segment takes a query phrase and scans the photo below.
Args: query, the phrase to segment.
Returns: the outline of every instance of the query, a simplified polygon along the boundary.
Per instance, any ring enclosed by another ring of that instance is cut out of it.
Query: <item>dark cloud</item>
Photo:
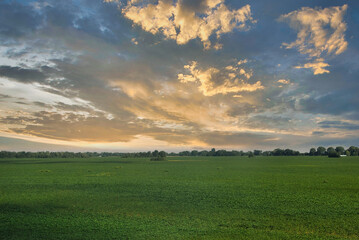
[[[24,102],[18,101],[14,103],[17,103],[15,104],[25,105],[29,105],[31,104]]]
[[[359,124],[353,124],[348,122],[340,121],[323,121],[318,123],[321,128],[328,129],[334,128],[336,129],[353,130],[359,130]]]
[[[327,134],[327,132],[321,131],[313,131],[312,134],[318,136],[323,136]]]
[[[36,101],[32,103],[34,104],[33,105],[45,108],[51,108],[52,105],[41,102]]]
[[[0,94],[0,99],[7,99],[12,97],[6,94]]]
[[[347,90],[340,90],[342,91],[334,91],[330,93],[323,96],[318,96],[320,97],[314,95],[308,98],[302,99],[298,102],[300,106],[303,111],[312,113],[316,114],[320,113],[324,114],[339,115],[346,113],[350,113],[357,110],[353,106],[359,105],[359,95],[355,94],[348,94],[348,93]],[[350,93],[354,90],[348,90]]]
[[[3,77],[10,78],[17,81],[22,82],[28,83],[33,82],[42,82],[45,80],[46,76],[40,71],[36,69],[27,69],[19,67],[6,66],[2,65],[4,66],[0,66],[0,77]]]

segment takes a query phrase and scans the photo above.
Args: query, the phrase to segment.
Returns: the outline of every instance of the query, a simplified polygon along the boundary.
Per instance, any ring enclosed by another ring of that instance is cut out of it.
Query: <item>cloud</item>
[[[138,40],[137,42],[136,38],[132,38],[131,41],[133,44],[138,45]]]
[[[290,80],[281,79],[277,81],[278,83],[285,84],[290,84]]]
[[[356,109],[352,107],[358,105],[358,96],[345,89],[346,90],[342,90],[332,91],[318,96],[318,92],[313,92],[309,94],[303,94],[303,97],[294,96],[293,99],[295,99],[295,109],[305,112],[315,114],[327,114],[337,116],[341,116],[343,117],[348,114],[356,112]]]
[[[215,34],[218,40],[222,34],[231,33],[234,29],[245,30],[249,29],[248,24],[256,22],[252,19],[250,5],[248,5],[236,10],[231,10],[224,4],[224,0],[206,0],[198,1],[198,6],[193,6],[190,1],[180,0],[175,4],[170,0],[159,0],[157,4],[138,4],[133,1],[128,2],[127,6],[122,8],[122,12],[125,17],[131,20],[134,24],[138,25],[144,30],[153,34],[162,33],[168,39],[173,39],[180,45],[185,44],[190,40],[198,38],[202,41],[205,48],[208,49],[212,47],[210,38],[211,34]],[[213,48],[217,49],[221,48],[221,44],[215,44]]]
[[[42,72],[36,69],[28,69],[19,67],[5,66],[0,66],[0,77],[4,77],[13,79],[22,82],[40,82],[44,81],[46,77],[45,76]]]
[[[280,17],[280,21],[288,21],[292,28],[298,31],[297,36],[297,40],[291,43],[282,43],[288,49],[295,48],[302,54],[307,55],[311,59],[316,59],[315,63],[310,63],[306,64],[302,67],[295,67],[298,68],[312,68],[315,74],[329,73],[329,71],[324,68],[330,65],[324,62],[324,57],[331,55],[338,55],[342,53],[347,49],[348,43],[345,39],[345,33],[347,26],[343,18],[349,5],[345,4],[342,6],[332,7],[321,9],[315,9],[307,7],[304,7],[299,10],[294,11]]]
[[[12,98],[12,97],[6,94],[1,94],[0,92],[0,99],[5,99]]]
[[[246,63],[249,61],[246,59],[245,59],[238,61],[238,63],[236,64],[241,65]]]
[[[229,93],[247,92],[251,92],[259,90],[264,88],[259,80],[253,84],[246,82],[252,75],[252,71],[246,71],[245,69],[230,65],[222,69],[218,69],[213,67],[210,67],[206,69],[199,69],[196,61],[192,61],[190,65],[185,65],[184,67],[190,74],[178,74],[178,79],[183,83],[195,82],[199,82],[198,90],[206,96],[213,96],[219,94],[225,95]]]
[[[345,121],[322,121],[318,123],[321,128],[328,129],[332,129],[347,130],[351,131],[352,130],[359,130],[359,124],[357,121],[356,123]]]
[[[158,140],[169,145],[166,146],[199,147],[234,147],[251,148],[254,144],[273,147],[278,145],[283,146],[285,135],[257,132],[235,131],[227,131],[215,130],[209,131],[178,129],[171,129],[161,128],[148,121],[141,119],[135,120],[131,122],[126,122],[119,119],[107,119],[102,116],[92,117],[87,117],[73,113],[66,113],[60,114],[56,112],[41,111],[29,116],[18,116],[1,118],[0,122],[7,124],[18,125],[18,127],[12,127],[4,134],[15,134],[18,136],[30,136],[43,139],[51,139],[51,141],[65,141],[73,143],[73,145],[83,143],[83,146],[89,147],[91,144],[100,143],[106,144],[119,143],[123,146],[128,146],[142,138],[146,138],[147,144]]]
[[[330,71],[324,68],[331,66],[329,64],[322,61],[322,59],[317,59],[320,60],[315,62],[309,63],[307,63],[302,66],[295,66],[296,69],[309,68],[313,69],[314,76],[315,75],[327,73],[330,73]]]
[[[126,142],[134,139],[136,134],[144,131],[143,126],[136,124],[129,124],[125,121],[114,119],[109,119],[104,115],[97,113],[97,116],[86,116],[80,113],[74,113],[72,112],[64,113],[44,111],[34,113],[30,116],[8,117],[1,118],[0,122],[17,126],[10,128],[7,132],[34,136],[53,139],[71,141],[81,141],[94,142],[98,141],[107,142]]]

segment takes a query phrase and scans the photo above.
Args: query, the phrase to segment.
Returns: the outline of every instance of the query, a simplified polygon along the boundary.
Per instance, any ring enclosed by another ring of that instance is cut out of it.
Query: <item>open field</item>
[[[359,239],[359,157],[349,157],[338,159],[332,159],[325,157],[258,157],[254,158],[234,157],[173,157],[164,162],[151,162],[147,159],[125,159],[111,158],[66,159],[0,159],[0,239],[194,239]]]

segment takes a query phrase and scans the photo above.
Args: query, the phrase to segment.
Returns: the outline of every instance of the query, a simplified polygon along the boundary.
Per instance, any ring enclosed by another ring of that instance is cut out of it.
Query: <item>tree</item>
[[[327,150],[327,154],[328,154],[335,151],[336,150],[332,147],[328,147]]]
[[[208,156],[215,156],[216,151],[215,148],[212,148],[210,152],[208,152]]]
[[[320,156],[325,155],[326,149],[323,147],[321,146],[317,148],[317,155]]]
[[[345,151],[344,147],[340,146],[337,146],[335,150],[336,150],[336,151],[339,155],[343,155]]]
[[[340,156],[340,154],[339,153],[335,151],[332,151],[328,153],[328,157],[331,158],[339,158]]]
[[[168,154],[164,151],[160,151],[158,155],[160,157],[165,158],[167,155]]]
[[[200,152],[199,155],[202,156],[208,156],[208,151],[204,150]]]
[[[284,155],[287,156],[292,156],[293,154],[293,150],[289,149],[285,149],[284,151]]]
[[[188,151],[183,151],[179,153],[179,156],[190,156],[190,152]]]
[[[273,151],[273,155],[276,156],[283,156],[284,154],[284,150],[278,148],[274,150]]]
[[[351,156],[358,156],[359,154],[359,148],[354,146],[350,146],[348,149],[348,151],[349,151]]]
[[[152,152],[152,156],[154,157],[158,157],[159,153],[159,152],[160,151],[156,150]]]
[[[314,156],[316,153],[316,149],[315,148],[311,148],[309,152],[310,157],[311,156]]]
[[[264,156],[271,156],[272,154],[272,152],[270,151],[265,151],[261,154]]]
[[[154,161],[162,161],[166,160],[166,157],[167,153],[163,151],[158,152],[156,149],[153,154],[153,157],[149,160]]]
[[[191,156],[198,156],[198,151],[197,150],[193,150],[191,153]]]

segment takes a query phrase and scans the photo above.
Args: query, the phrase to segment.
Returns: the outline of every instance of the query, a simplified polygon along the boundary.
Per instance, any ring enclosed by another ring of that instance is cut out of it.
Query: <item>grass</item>
[[[0,239],[196,239],[359,239],[359,157],[332,159],[325,157],[256,157],[251,159],[239,157],[178,157],[168,158],[169,161],[154,162],[147,159],[122,159],[111,158],[71,159],[0,159]]]

